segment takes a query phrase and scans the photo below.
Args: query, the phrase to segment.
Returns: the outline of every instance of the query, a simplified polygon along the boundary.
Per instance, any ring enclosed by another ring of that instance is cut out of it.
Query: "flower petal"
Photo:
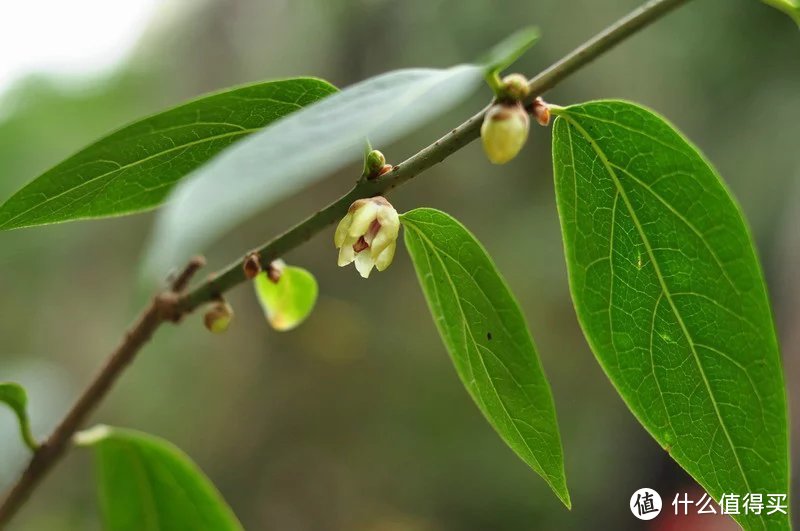
[[[370,248],[370,254],[375,260],[388,246],[397,239],[397,233],[392,233],[392,229],[382,226],[371,243]]]
[[[334,241],[336,248],[341,248],[343,245],[353,218],[352,214],[348,212],[342,219],[338,225],[336,229],[334,237]]]
[[[368,278],[372,269],[375,265],[375,262],[369,253],[365,252],[361,252],[356,255],[355,260],[355,266],[358,271],[363,278]]]
[[[353,262],[356,258],[356,254],[351,243],[349,245],[345,243],[339,250],[338,261],[338,265],[341,267],[345,266]]]
[[[352,216],[352,221],[348,230],[348,236],[357,238],[366,234],[367,233],[372,222],[376,219],[379,208],[375,203],[368,201],[353,212]]]
[[[380,254],[377,258],[375,262],[376,267],[379,271],[383,271],[391,265],[395,254],[396,248],[396,240],[392,240],[389,244]]]
[[[382,228],[389,229],[396,236],[399,232],[400,222],[398,212],[390,205],[386,205],[381,207],[377,214],[377,218]]]

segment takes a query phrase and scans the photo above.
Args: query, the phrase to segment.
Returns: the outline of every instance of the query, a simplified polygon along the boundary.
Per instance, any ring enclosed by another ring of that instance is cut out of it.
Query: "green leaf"
[[[38,444],[31,432],[29,419],[27,412],[27,394],[24,388],[18,384],[10,382],[0,382],[0,402],[6,404],[13,411],[17,418],[20,430],[20,434],[23,441],[31,450],[37,450]]]
[[[636,105],[619,101],[598,101],[557,110],[553,134],[553,154],[557,198],[572,295],[581,326],[596,357],[627,405],[650,434],[718,501],[723,493],[788,494],[787,414],[780,356],[763,276],[742,214],[721,180],[701,154],[664,119]],[[733,515],[747,529],[788,529],[786,514]]]
[[[232,147],[198,170],[175,189],[168,205],[159,216],[146,270],[156,276],[192,255],[251,215],[363,156],[365,138],[369,138],[373,145],[387,144],[442,113],[474,91],[482,80],[482,67],[462,64],[446,70],[416,69],[394,71],[358,83],[269,127]]]
[[[168,207],[159,216],[145,270],[155,277],[161,277],[164,272],[204,249],[210,243],[256,212],[359,159],[363,154],[364,139],[368,138],[376,146],[385,146],[445,112],[474,92],[480,86],[487,63],[475,65],[460,65],[445,69],[408,69],[389,72],[360,82],[265,129],[221,154],[180,184],[173,193]],[[490,59],[495,62],[506,60],[495,52]],[[516,54],[519,49],[506,46],[506,52]]]
[[[798,26],[800,26],[800,1],[796,0],[762,0],[764,3],[782,11],[793,19]]]
[[[514,63],[521,55],[535,44],[540,37],[540,33],[537,27],[530,26],[517,31],[502,41],[494,47],[489,52],[480,62],[486,65],[486,72],[490,74],[496,73],[506,69]]]
[[[242,530],[242,526],[216,489],[199,468],[179,449],[167,441],[141,432],[104,426],[97,426],[75,435],[76,444],[94,447],[98,472],[97,476],[102,516],[105,529],[116,531],[144,531],[198,529],[213,531]]]
[[[318,295],[318,287],[315,277],[305,269],[291,266],[283,266],[277,283],[270,280],[266,272],[262,272],[254,278],[254,286],[257,297],[265,313],[267,320],[273,328],[279,331],[287,331],[296,327],[304,321],[313,309]]]
[[[131,214],[156,207],[161,204],[176,182],[229,146],[278,119],[336,91],[335,87],[322,80],[313,78],[296,78],[249,85],[206,96],[131,124],[90,145],[41,175],[11,197],[0,209],[0,230],[86,219]]]
[[[542,476],[561,501],[570,508],[570,501],[564,473],[563,455],[552,396],[532,339],[518,304],[483,247],[465,227],[445,213],[433,209],[421,208],[402,214],[401,220],[405,228],[405,243],[413,262],[430,310],[459,376],[473,399],[495,430],[526,464]]]

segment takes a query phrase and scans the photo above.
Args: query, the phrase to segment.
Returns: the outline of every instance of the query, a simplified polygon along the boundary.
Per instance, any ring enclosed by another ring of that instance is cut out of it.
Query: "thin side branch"
[[[167,321],[176,321],[202,304],[218,299],[224,292],[247,280],[242,266],[246,255],[188,293],[183,293],[191,278],[204,263],[196,258],[175,278],[169,291],[156,296],[144,311],[51,435],[41,445],[16,483],[7,491],[0,505],[0,529],[13,517],[46,474],[64,454],[75,432],[82,427],[90,414],[107,394],[114,383],[160,326]],[[374,181],[360,180],[350,192],[258,249],[263,263],[268,263],[302,244],[343,216],[350,204],[357,199],[386,193],[435,165],[477,138],[486,108]],[[593,38],[529,81],[532,99],[548,90],[617,44],[688,0],[651,0]]]

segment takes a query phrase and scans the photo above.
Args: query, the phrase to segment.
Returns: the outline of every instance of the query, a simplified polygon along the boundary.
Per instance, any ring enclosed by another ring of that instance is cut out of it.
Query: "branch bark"
[[[170,289],[156,296],[143,312],[75,403],[49,437],[39,447],[18,480],[6,493],[0,506],[0,529],[14,516],[46,474],[64,454],[75,432],[81,428],[90,414],[108,393],[114,383],[160,326],[167,321],[177,322],[183,316],[246,280],[243,267],[246,255],[188,293],[181,293],[194,273],[203,265],[195,258],[177,277]],[[343,216],[350,204],[357,199],[387,193],[440,162],[477,138],[486,107],[444,136],[398,165],[391,171],[372,181],[362,179],[345,195],[258,249],[263,263],[268,263],[302,244]],[[554,86],[616,45],[689,0],[650,0],[562,58],[530,81],[531,100]]]

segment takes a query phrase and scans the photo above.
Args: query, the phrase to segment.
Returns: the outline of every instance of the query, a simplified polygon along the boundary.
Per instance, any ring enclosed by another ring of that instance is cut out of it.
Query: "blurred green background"
[[[698,489],[644,432],[611,388],[582,337],[570,302],[553,192],[548,129],[535,128],[522,155],[506,166],[489,165],[476,142],[391,195],[399,211],[425,205],[443,209],[462,220],[487,246],[523,306],[554,391],[574,509],[566,511],[547,488],[496,436],[460,385],[431,320],[406,253],[400,250],[391,269],[364,282],[352,268],[338,269],[330,230],[284,258],[317,274],[322,294],[312,317],[296,331],[278,334],[268,327],[248,286],[229,294],[238,315],[228,335],[208,335],[196,314],[181,326],[162,328],[94,417],[94,421],[143,430],[167,438],[185,450],[212,478],[248,529],[313,530],[502,530],[641,529],[626,507],[632,491],[647,485],[660,491],[666,508],[648,529],[726,529],[734,525],[727,518],[672,521],[669,504],[676,493]],[[521,25],[539,24],[544,38],[514,69],[532,75],[640,3],[634,0],[468,0],[164,0],[132,56],[111,73],[77,82],[50,75],[27,76],[0,98],[0,200],[87,142],[125,123],[202,93],[242,82],[297,75],[318,75],[341,87],[392,68],[445,65],[469,61]],[[697,0],[629,40],[545,96],[560,105],[607,97],[632,99],[665,114],[707,154],[743,205],[756,238],[775,308],[794,417],[800,379],[800,284],[796,280],[800,254],[800,33],[789,18],[753,0]],[[0,380],[18,380],[29,389],[35,434],[46,435],[121,336],[143,299],[136,289],[139,261],[154,215],[0,232]],[[74,450],[43,484],[10,528],[47,531],[99,529],[91,457],[86,450]],[[291,225],[348,189],[358,170],[351,168],[261,214],[208,252],[209,272]],[[378,146],[395,163],[437,138],[483,105],[491,95],[487,89],[457,110],[394,146]],[[10,484],[26,460],[10,414],[0,412],[0,488]]]

